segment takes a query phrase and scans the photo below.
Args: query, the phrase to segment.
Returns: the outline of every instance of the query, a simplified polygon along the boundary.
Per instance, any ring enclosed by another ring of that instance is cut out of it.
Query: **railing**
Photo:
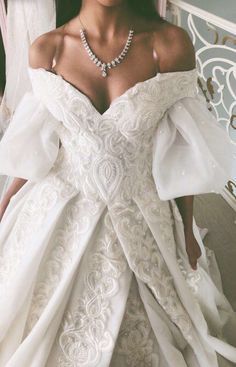
[[[198,84],[209,105],[209,109],[214,113],[217,118],[219,123],[225,128],[231,140],[234,157],[232,172],[232,179],[228,181],[224,191],[223,196],[236,211],[236,24],[187,3],[181,0],[169,0],[168,4],[167,19],[170,19],[173,23],[183,27],[189,32],[196,50],[196,57],[199,74]]]
[[[217,27],[226,31],[231,34],[236,35],[236,24],[225,19],[221,17],[217,16],[202,9],[187,3],[185,1],[181,0],[168,0],[168,4],[169,10],[171,7],[173,11],[177,11],[178,14],[180,14],[180,11],[183,10],[192,15],[196,16],[201,19],[207,22],[209,22]],[[178,23],[179,26],[182,23]]]

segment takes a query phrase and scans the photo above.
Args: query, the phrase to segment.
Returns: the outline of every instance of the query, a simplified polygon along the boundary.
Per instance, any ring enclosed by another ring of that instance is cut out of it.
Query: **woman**
[[[29,73],[34,91],[23,98],[0,145],[0,171],[15,178],[2,203],[1,242],[2,254],[0,275],[3,295],[0,302],[1,316],[1,343],[0,366],[14,367],[95,366],[175,366],[206,367],[229,366],[236,362],[236,318],[222,292],[217,266],[210,261],[210,252],[205,250],[193,219],[193,195],[200,192],[220,191],[226,182],[229,171],[229,140],[196,94],[195,54],[191,42],[183,30],[164,21],[157,15],[151,1],[109,0],[84,0],[76,6],[78,14],[62,26],[38,38],[30,48]]]

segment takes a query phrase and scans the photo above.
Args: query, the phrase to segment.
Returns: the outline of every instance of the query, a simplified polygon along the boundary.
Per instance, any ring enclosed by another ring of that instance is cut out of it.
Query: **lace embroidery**
[[[68,205],[65,215],[63,217],[63,222],[59,229],[56,229],[50,242],[54,245],[48,255],[46,263],[43,262],[39,271],[41,275],[36,283],[26,328],[25,335],[28,335],[30,331],[38,320],[60,283],[62,279],[66,277],[80,251],[82,240],[82,236],[86,234],[92,224],[92,218],[99,213],[100,207],[93,202],[78,196],[73,198],[73,204]]]
[[[113,360],[114,360],[121,355],[125,357],[125,366],[122,364],[123,367],[128,366],[131,367],[153,367],[158,366],[159,357],[154,351],[154,343],[155,337],[152,331],[151,325],[140,298],[138,289],[134,277],[131,284],[129,296],[127,301],[126,310],[120,329],[119,334],[114,351]]]
[[[107,327],[107,321],[110,316],[112,311],[110,302],[113,296],[119,292],[119,278],[127,270],[127,264],[121,247],[118,241],[110,220],[109,213],[106,213],[102,230],[99,234],[89,254],[85,255],[89,257],[89,261],[85,257],[86,269],[78,273],[78,278],[83,279],[82,291],[70,305],[64,317],[58,337],[58,343],[62,352],[58,357],[57,366],[64,367],[80,366],[89,367],[96,366],[100,360],[103,351],[114,348],[113,338]]]
[[[68,185],[63,185],[61,181],[52,176],[48,176],[43,182],[36,184],[26,201],[14,226],[10,243],[6,242],[5,246],[3,246],[0,261],[0,285],[3,291],[10,285],[13,277],[19,270],[20,265],[24,257],[30,250],[31,238],[39,233],[46,218],[49,211],[53,210],[61,199],[69,199],[74,193],[73,189]]]
[[[202,278],[200,273],[198,270],[194,271],[187,271],[184,265],[184,263],[182,259],[180,257],[178,260],[179,266],[181,271],[184,276],[187,283],[194,295],[198,293],[199,282],[200,282]]]
[[[180,329],[185,337],[188,339],[192,328],[192,323],[179,298],[176,292],[174,282],[156,242],[152,234],[139,209],[134,202],[122,202],[120,199],[109,208],[116,231],[122,244],[123,250],[131,268],[137,277],[147,284],[152,291],[156,299],[172,320]],[[175,245],[172,229],[173,218],[171,216],[168,202],[157,201],[148,190],[143,198],[145,202],[148,218],[151,220],[155,218],[155,222],[159,221],[159,226],[163,238],[166,244],[172,243],[171,250]],[[151,207],[147,198],[149,195],[153,202]]]

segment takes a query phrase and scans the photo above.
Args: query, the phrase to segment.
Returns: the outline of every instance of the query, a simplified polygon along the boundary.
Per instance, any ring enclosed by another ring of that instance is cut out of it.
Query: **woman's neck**
[[[126,1],[123,1],[121,4],[113,6],[108,6],[102,5],[99,1],[91,0],[83,0],[81,9],[79,14],[76,20],[79,20],[83,27],[87,30],[92,30],[93,36],[99,38],[106,40],[112,39],[116,35],[120,35],[125,32],[126,33],[132,26],[132,22],[133,18],[131,14]]]

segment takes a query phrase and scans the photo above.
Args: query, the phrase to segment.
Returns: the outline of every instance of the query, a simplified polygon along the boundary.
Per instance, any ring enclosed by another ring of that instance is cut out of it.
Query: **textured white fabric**
[[[18,177],[36,181],[42,178],[48,173],[57,157],[59,146],[59,138],[57,134],[54,130],[55,126],[55,120],[48,110],[46,110],[42,102],[35,97],[32,92],[27,92],[24,96],[19,104],[7,129],[0,143],[0,161],[1,173],[13,177]]]
[[[161,74],[133,86],[122,95],[114,100],[105,113],[99,113],[87,97],[61,77],[42,69],[30,70],[34,96],[39,102],[44,123],[38,123],[39,113],[36,109],[36,121],[32,116],[32,109],[26,103],[22,104],[29,119],[27,133],[31,136],[32,144],[25,148],[26,139],[19,133],[18,154],[26,150],[30,160],[36,145],[45,157],[45,147],[38,138],[41,125],[43,136],[55,131],[62,143],[53,165],[57,150],[55,143],[52,150],[55,154],[50,162],[46,159],[44,170],[41,165],[43,160],[38,157],[41,179],[36,182],[28,181],[12,199],[0,225],[0,293],[0,335],[0,367],[174,367],[223,367],[217,361],[217,352],[236,364],[236,316],[223,293],[218,269],[211,252],[205,249],[195,223],[192,228],[203,253],[196,271],[191,270],[186,253],[183,223],[175,200],[166,201],[160,199],[152,174],[153,137],[166,111],[183,98],[196,95],[197,71]],[[47,127],[48,111],[54,116],[53,129]],[[22,170],[28,175],[28,163],[25,159],[22,163]],[[5,168],[9,160],[5,154]]]
[[[193,195],[211,192],[216,192],[221,193],[231,176],[233,160],[233,153],[229,138],[225,130],[219,125],[217,121],[207,108],[206,103],[203,97],[199,95],[192,98],[188,97],[182,99],[168,109],[158,126],[154,139],[153,160],[153,176],[157,186],[159,195],[161,199],[166,200],[186,195]]]

